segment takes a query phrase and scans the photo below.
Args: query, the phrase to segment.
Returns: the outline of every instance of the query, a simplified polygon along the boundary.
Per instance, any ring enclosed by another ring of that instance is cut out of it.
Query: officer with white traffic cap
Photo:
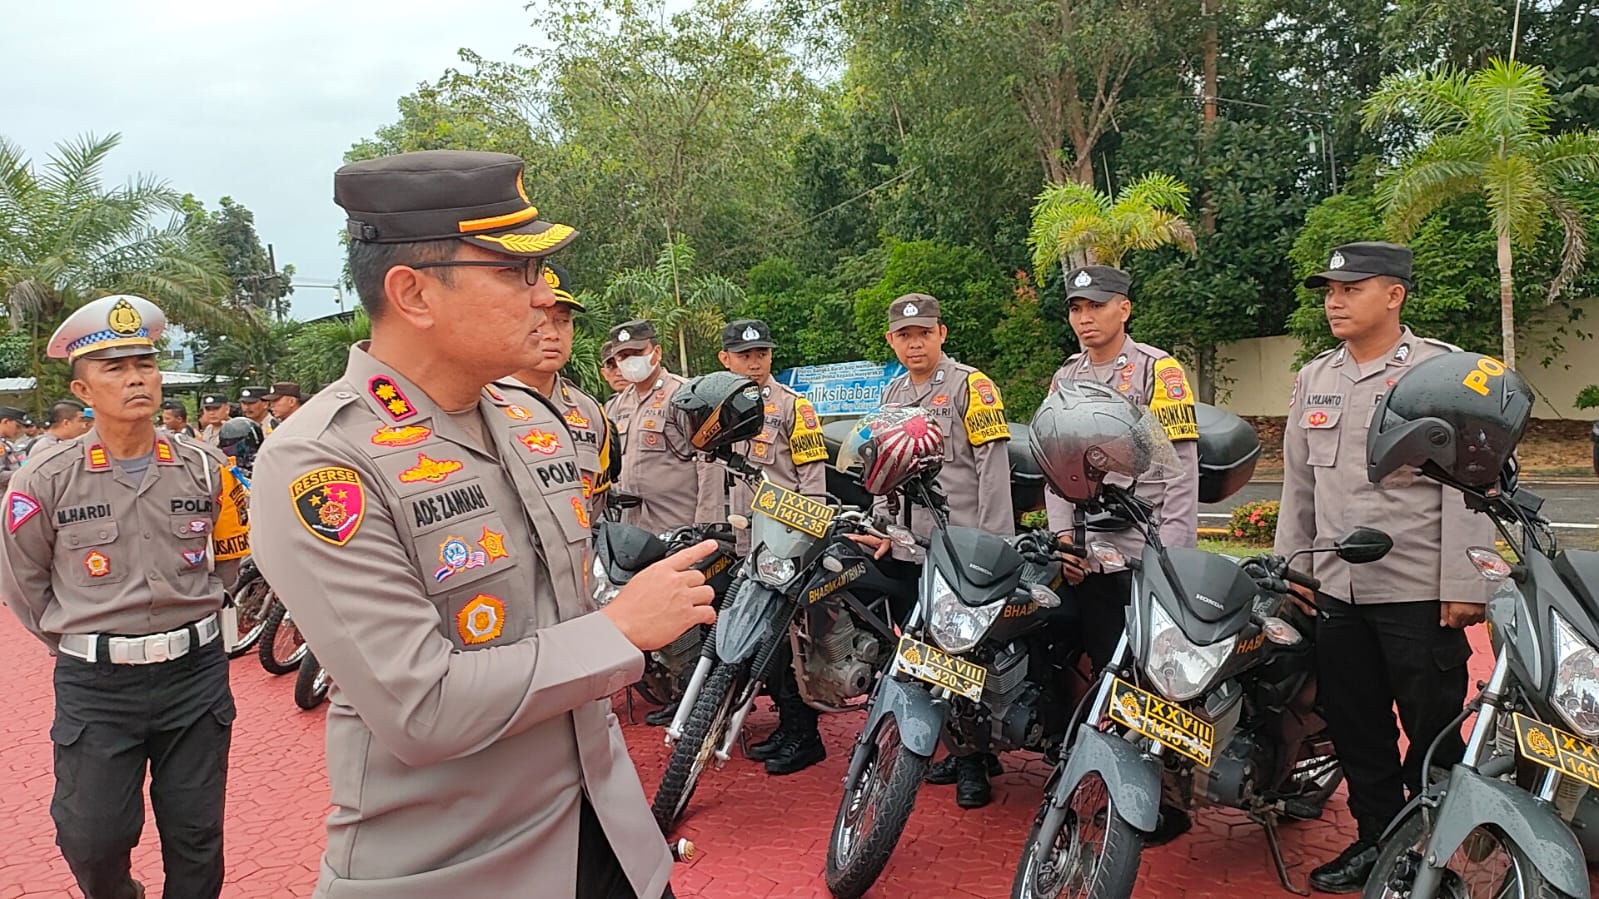
[[[88,303],[64,320],[48,344],[49,357],[69,360],[74,395],[97,412],[93,427],[83,438],[44,448],[10,481],[0,531],[0,592],[20,621],[55,654],[55,717],[49,732],[54,751],[56,786],[51,809],[62,854],[86,899],[132,899],[146,894],[130,874],[130,854],[142,831],[145,769],[161,841],[167,896],[217,897],[223,881],[224,792],[234,707],[219,619],[224,582],[215,570],[212,533],[225,498],[220,492],[223,457],[215,448],[157,429],[152,420],[161,403],[161,375],[156,363],[156,346],[166,318],[155,304],[136,296],[110,296]]]

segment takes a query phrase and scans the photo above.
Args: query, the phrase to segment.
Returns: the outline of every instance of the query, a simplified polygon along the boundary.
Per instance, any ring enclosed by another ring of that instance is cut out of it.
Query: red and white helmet
[[[857,475],[866,491],[874,495],[886,495],[922,472],[936,472],[941,468],[944,456],[944,438],[936,421],[923,408],[911,407],[888,407],[860,419],[840,449],[835,467],[841,471]]]

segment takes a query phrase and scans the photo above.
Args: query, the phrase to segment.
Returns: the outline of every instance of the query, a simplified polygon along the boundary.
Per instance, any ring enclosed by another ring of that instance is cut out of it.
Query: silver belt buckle
[[[146,637],[144,641],[144,647],[145,663],[159,663],[167,661],[171,657],[170,632]]]

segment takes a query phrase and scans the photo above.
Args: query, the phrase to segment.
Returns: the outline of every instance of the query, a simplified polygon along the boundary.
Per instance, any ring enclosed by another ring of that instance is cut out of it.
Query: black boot
[[[1156,828],[1144,841],[1144,845],[1149,847],[1165,845],[1190,830],[1192,825],[1191,817],[1185,809],[1170,805],[1161,805],[1158,814]]]
[[[1311,887],[1318,892],[1340,894],[1358,893],[1363,889],[1375,865],[1380,850],[1375,842],[1364,840],[1357,840],[1335,859],[1313,870],[1309,877]]]
[[[671,724],[679,706],[679,702],[673,702],[661,708],[648,713],[644,717],[645,724],[649,726],[663,727]]]
[[[769,775],[779,776],[797,773],[826,759],[825,746],[813,722],[808,730],[802,731],[797,728],[789,736],[765,762],[765,769]]]
[[[791,715],[784,715],[781,705],[778,705],[779,721],[776,727],[767,738],[750,746],[746,754],[749,759],[756,761],[765,761],[777,753],[782,745],[793,731]]]
[[[956,800],[959,807],[970,809],[981,808],[991,802],[992,792],[989,780],[990,763],[997,765],[997,758],[988,753],[980,753],[960,758],[956,766]]]
[[[956,783],[958,756],[948,755],[939,761],[932,764],[924,776],[924,782],[933,785],[948,785]],[[997,757],[992,754],[985,754],[987,758],[987,772],[990,777],[999,775],[1003,773],[1003,769]]]

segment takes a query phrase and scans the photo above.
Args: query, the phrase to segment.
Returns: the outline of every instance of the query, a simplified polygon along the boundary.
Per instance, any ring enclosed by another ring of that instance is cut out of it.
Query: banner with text
[[[778,380],[809,400],[820,416],[860,416],[874,411],[879,407],[882,394],[890,380],[905,372],[905,368],[897,362],[879,363],[862,361],[856,362],[797,367],[777,374]]]

